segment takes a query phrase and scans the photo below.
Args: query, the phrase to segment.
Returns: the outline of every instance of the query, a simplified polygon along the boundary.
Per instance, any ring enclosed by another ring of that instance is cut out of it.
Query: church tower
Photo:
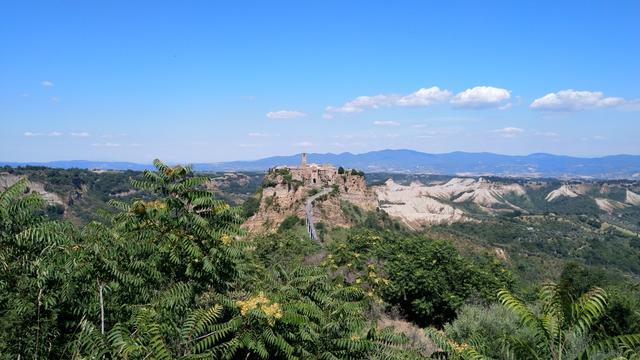
[[[307,165],[307,154],[308,153],[304,152],[302,153],[301,154],[301,167],[306,167]]]

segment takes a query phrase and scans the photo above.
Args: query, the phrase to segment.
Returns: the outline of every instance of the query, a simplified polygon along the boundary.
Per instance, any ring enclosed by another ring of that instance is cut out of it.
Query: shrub
[[[477,305],[466,304],[459,309],[457,318],[452,322],[444,326],[444,331],[449,338],[459,343],[476,344],[480,351],[489,357],[497,359],[503,356],[504,339],[508,336],[512,336],[527,344],[534,344],[533,333],[520,325],[518,317],[510,311],[501,305],[495,304],[488,307]]]
[[[302,225],[304,224],[304,220],[300,218],[295,215],[291,215],[286,218],[285,219],[280,225],[278,229],[279,232],[281,232],[292,229],[293,228],[297,225]]]
[[[385,289],[385,297],[390,303],[399,305],[411,319],[421,325],[430,324],[440,326],[454,319],[457,311],[467,300],[479,295],[481,300],[493,300],[483,298],[483,294],[490,293],[490,298],[501,286],[509,286],[508,278],[501,275],[507,272],[505,268],[492,262],[486,266],[479,267],[462,257],[449,241],[428,239],[410,236],[402,239],[396,239],[385,244],[382,257],[385,261],[385,270],[388,274],[392,284]]]
[[[246,219],[254,215],[258,210],[259,209],[262,195],[262,191],[259,191],[258,193],[254,195],[249,197],[242,205],[243,213]]]

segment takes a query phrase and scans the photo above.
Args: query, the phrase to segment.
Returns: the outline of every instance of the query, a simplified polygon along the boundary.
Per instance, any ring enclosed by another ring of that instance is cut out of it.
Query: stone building
[[[337,184],[338,170],[335,166],[328,164],[320,165],[313,163],[309,164],[307,161],[307,154],[302,152],[300,166],[296,167],[290,166],[277,167],[276,169],[287,169],[290,171],[292,180],[300,181],[304,186],[311,187],[328,187]]]

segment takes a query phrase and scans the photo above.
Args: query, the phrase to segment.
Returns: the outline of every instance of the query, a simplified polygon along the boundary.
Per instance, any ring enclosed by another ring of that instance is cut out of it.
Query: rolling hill
[[[426,153],[410,150],[381,150],[357,154],[347,152],[338,154],[328,153],[324,154],[312,153],[308,155],[309,161],[317,163],[329,163],[346,167],[362,169],[366,172],[383,172],[464,175],[490,175],[516,177],[598,178],[607,179],[636,178],[640,177],[640,155],[615,155],[593,158],[574,157],[541,153],[526,155],[504,155],[484,152],[480,153],[456,152],[437,154]],[[299,163],[299,154],[287,156],[276,156],[255,160],[209,163],[193,163],[195,171],[264,171],[277,165],[294,165]],[[4,165],[15,166],[31,165],[64,168],[77,168],[123,170],[140,170],[151,168],[151,164],[141,164],[126,162],[104,162],[77,160],[64,161],[18,163],[0,162],[0,166]]]

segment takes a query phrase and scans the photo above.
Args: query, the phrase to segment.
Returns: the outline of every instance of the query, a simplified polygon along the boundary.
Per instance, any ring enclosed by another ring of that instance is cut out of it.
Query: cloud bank
[[[510,90],[488,86],[479,86],[467,89],[459,93],[454,96],[451,91],[434,86],[427,88],[422,88],[412,93],[404,95],[400,94],[383,94],[372,96],[359,96],[337,107],[331,106],[326,107],[324,118],[332,118],[331,113],[342,113],[347,114],[360,113],[368,109],[377,109],[383,107],[426,107],[441,103],[449,102],[453,106],[457,108],[463,108],[476,109],[494,107],[505,110],[511,107],[511,104],[506,102],[511,98]]]
[[[628,102],[624,98],[618,97],[606,97],[603,92],[583,91],[578,91],[570,89],[547,94],[535,100],[529,105],[531,109],[543,111],[580,111],[592,109],[614,107],[623,105]]]

